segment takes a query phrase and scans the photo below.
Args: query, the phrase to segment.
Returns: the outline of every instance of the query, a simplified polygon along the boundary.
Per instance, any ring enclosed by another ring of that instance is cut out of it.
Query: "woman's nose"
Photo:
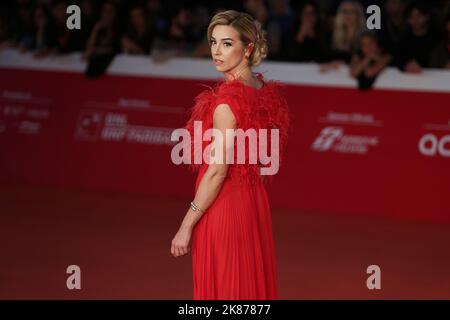
[[[215,55],[220,55],[221,52],[220,45],[217,45],[215,49]]]

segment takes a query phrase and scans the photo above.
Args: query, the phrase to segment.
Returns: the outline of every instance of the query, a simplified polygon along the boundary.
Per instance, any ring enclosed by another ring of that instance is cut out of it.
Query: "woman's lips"
[[[214,64],[216,65],[220,65],[224,62],[223,61],[216,59],[214,59]]]

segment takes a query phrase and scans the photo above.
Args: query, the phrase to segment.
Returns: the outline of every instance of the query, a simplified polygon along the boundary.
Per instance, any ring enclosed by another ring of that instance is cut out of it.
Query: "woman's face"
[[[240,39],[239,33],[231,26],[219,25],[213,28],[213,30],[210,41],[211,53],[217,71],[224,72],[232,72],[241,68],[247,62],[245,58],[245,47],[243,43]]]
[[[41,8],[37,8],[34,14],[34,19],[36,24],[39,25],[43,24],[43,23],[47,22],[47,17],[45,11]]]
[[[139,28],[144,26],[145,24],[145,18],[143,13],[141,9],[137,8],[134,8],[130,13],[130,17],[131,23],[135,28]]]
[[[313,5],[307,4],[303,9],[301,15],[301,21],[309,25],[313,25],[313,27],[316,23],[317,18],[315,9]]]
[[[245,1],[244,2],[244,8],[251,12],[255,12],[259,10],[263,5],[264,7],[264,3],[262,3],[262,0],[247,0]]]
[[[405,6],[403,1],[401,0],[386,0],[384,4],[384,9],[389,16],[393,16],[399,14],[403,14],[404,12]]]
[[[108,3],[105,3],[102,8],[101,19],[107,24],[111,24],[114,22],[116,15],[116,8],[112,5]]]
[[[428,16],[423,14],[417,9],[413,9],[410,14],[408,18],[408,22],[412,29],[420,29],[425,28],[428,22]]]
[[[53,8],[52,12],[53,16],[57,21],[57,22],[61,24],[65,24],[66,22],[67,17],[66,10],[66,5],[65,7],[64,3],[59,3]]]
[[[354,26],[357,24],[358,18],[358,12],[356,8],[353,3],[349,2],[344,2],[340,5],[339,12],[341,15],[342,13],[343,21],[344,25],[349,26]]]
[[[180,11],[176,17],[176,21],[179,26],[183,27],[187,27],[191,25],[192,23],[192,18],[190,10],[184,9]]]

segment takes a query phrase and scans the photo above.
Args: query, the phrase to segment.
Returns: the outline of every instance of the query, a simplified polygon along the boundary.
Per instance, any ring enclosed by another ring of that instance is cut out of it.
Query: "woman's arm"
[[[139,44],[131,39],[126,35],[123,35],[121,39],[121,48],[123,52],[131,54],[142,54],[146,53],[144,51]]]
[[[83,54],[83,59],[88,59],[96,49],[96,45],[98,34],[100,29],[104,27],[104,25],[102,21],[98,21],[95,25],[92,30],[87,41],[84,53]]]
[[[359,58],[357,54],[353,55],[350,66],[350,71],[351,77],[355,78],[359,76],[359,74],[365,70],[368,66],[370,61],[369,57]]]
[[[374,77],[380,72],[390,63],[392,58],[391,55],[387,54],[381,56],[381,58],[377,60],[373,66],[368,67],[365,71],[365,75],[370,78],[372,78]]]
[[[193,201],[201,210],[206,211],[212,205],[220,191],[227,174],[228,166],[225,161],[226,157],[226,150],[232,146],[226,146],[226,129],[236,129],[236,121],[229,104],[219,104],[214,111],[213,120],[213,127],[221,131],[222,143],[222,155],[220,163],[214,163],[210,162],[207,169],[200,182],[197,192]],[[182,222],[178,232],[172,241],[171,253],[176,257],[189,253],[189,244],[192,230],[203,214],[201,211],[193,211],[190,207]],[[216,144],[217,140],[213,140],[214,151],[221,145]],[[211,157],[217,157],[217,154],[212,153]]]

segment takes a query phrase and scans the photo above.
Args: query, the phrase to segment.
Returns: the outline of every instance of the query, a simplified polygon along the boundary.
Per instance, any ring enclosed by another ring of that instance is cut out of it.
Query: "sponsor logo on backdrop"
[[[370,149],[378,145],[379,141],[377,136],[369,136],[346,134],[343,127],[324,127],[312,144],[311,149],[317,152],[324,152],[331,151],[340,153],[359,154],[363,155],[367,154]]]
[[[0,108],[0,133],[12,132],[17,133],[31,135],[39,135],[41,132],[46,120],[49,118],[50,111],[48,105],[51,103],[49,99],[34,97],[31,92],[25,91],[13,91],[3,90],[0,99],[3,104]]]
[[[41,105],[48,105],[51,101],[50,99],[41,97],[34,96],[31,92],[27,91],[19,91],[3,90],[1,96],[1,100],[7,102],[18,102],[34,104]]]
[[[426,131],[443,132],[441,133],[434,133],[428,132],[421,136],[418,143],[418,149],[420,153],[424,156],[431,157],[450,157],[450,120],[446,123],[428,123],[424,124],[424,128]]]
[[[185,109],[181,107],[169,106],[157,105],[153,103],[148,99],[144,99],[129,97],[120,97],[114,101],[84,101],[84,107],[88,109],[106,109],[125,110],[123,109],[132,110],[137,110],[149,112],[159,113],[180,114],[184,114]]]
[[[384,122],[377,120],[373,114],[353,113],[345,113],[341,112],[329,111],[325,117],[320,117],[318,122],[337,125],[354,125],[369,126],[382,127]]]
[[[311,145],[311,150],[318,152],[333,152],[364,155],[368,153],[370,149],[378,145],[379,141],[378,136],[360,135],[349,134],[347,131],[346,126],[380,127],[383,127],[383,121],[377,120],[373,114],[359,113],[348,113],[332,111],[328,111],[326,115],[319,118],[318,121],[329,126],[324,127]]]
[[[432,157],[440,156],[445,157],[450,157],[450,134],[444,135],[437,135],[432,133],[428,133],[423,135],[419,141],[418,146],[419,151],[422,155]]]
[[[172,128],[155,127],[149,126],[130,124],[128,118],[127,114],[115,112],[108,112],[96,110],[85,110],[80,111],[75,130],[74,138],[77,140],[97,141],[127,142],[154,145],[171,145],[175,144],[170,140]]]
[[[82,110],[79,114],[77,123],[75,131],[75,138],[78,140],[90,140],[94,141],[98,140],[103,123],[104,112],[100,111],[92,110]]]

